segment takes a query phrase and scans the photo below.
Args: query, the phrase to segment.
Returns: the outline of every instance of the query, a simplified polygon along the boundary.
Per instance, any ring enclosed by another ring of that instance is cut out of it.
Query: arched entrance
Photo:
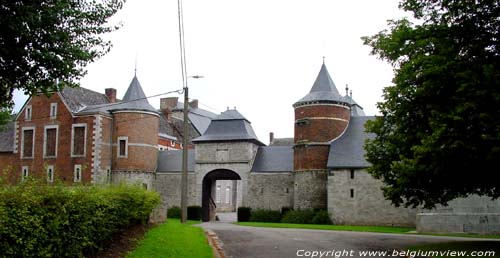
[[[216,169],[206,174],[203,179],[202,184],[202,221],[208,221],[215,220],[215,213],[216,207],[214,199],[215,187],[215,182],[218,180],[241,180],[241,177],[235,172],[230,170],[224,169]]]

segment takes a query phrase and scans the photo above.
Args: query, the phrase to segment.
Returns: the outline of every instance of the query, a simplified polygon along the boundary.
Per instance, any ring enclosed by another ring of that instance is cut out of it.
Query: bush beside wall
[[[180,207],[176,206],[172,206],[174,207],[168,208],[167,213],[167,218],[180,218],[181,216],[181,211]]]
[[[1,186],[0,191],[0,248],[1,252],[0,257],[81,257],[86,256],[103,247],[106,241],[110,240],[113,234],[135,224],[147,223],[150,214],[161,199],[157,193],[145,190],[139,186],[129,186],[125,185],[105,187],[91,186],[86,187],[48,186],[29,181],[16,186]]]
[[[281,213],[280,211],[270,210],[254,210],[256,211],[251,211],[250,220],[252,222],[268,222],[279,223],[281,220]]]
[[[198,206],[188,206],[187,209],[187,219],[190,220],[200,221],[201,219],[202,211],[202,207]]]
[[[282,223],[305,224],[332,224],[328,212],[324,210],[316,210],[308,209],[306,210],[291,210],[286,213],[283,217],[281,221]]]
[[[237,212],[237,218],[238,222],[246,222],[250,221],[251,213],[251,208],[247,207],[238,207]]]

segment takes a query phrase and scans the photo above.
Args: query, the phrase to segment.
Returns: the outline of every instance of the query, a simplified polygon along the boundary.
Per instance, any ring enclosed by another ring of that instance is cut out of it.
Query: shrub
[[[250,220],[250,221],[255,222],[280,222],[281,220],[281,213],[280,211],[268,210],[254,210],[256,211],[251,211]]]
[[[320,210],[318,211],[317,211],[312,220],[312,223],[315,224],[333,224],[330,217],[329,213],[325,210]]]
[[[283,223],[306,224],[312,224],[315,213],[312,209],[309,209],[305,210],[291,210],[287,212],[284,216],[281,221]]]
[[[180,218],[181,216],[181,211],[180,207],[176,206],[172,206],[174,207],[168,208],[167,213],[167,218]]]
[[[281,215],[282,217],[291,210],[293,209],[289,207],[282,207],[281,210]]]
[[[198,206],[188,206],[187,209],[187,219],[189,220],[193,220],[200,221],[201,219],[202,211],[202,207]]]
[[[237,212],[237,218],[238,222],[246,222],[250,221],[251,212],[251,208],[247,207],[238,207]]]
[[[160,199],[158,193],[147,191],[138,186],[123,185],[108,187],[101,187],[97,186],[87,187],[48,186],[29,180],[16,186],[4,186],[0,188],[0,243],[1,257],[80,257],[90,254],[103,246],[105,242],[110,240],[113,234],[134,224],[146,223],[152,210],[158,204]]]

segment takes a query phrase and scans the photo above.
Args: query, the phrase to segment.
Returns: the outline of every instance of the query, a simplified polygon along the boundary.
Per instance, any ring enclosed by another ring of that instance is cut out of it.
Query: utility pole
[[[181,62],[181,67],[183,87],[184,95],[184,102],[183,141],[182,169],[181,180],[181,223],[186,223],[187,219],[187,211],[188,177],[187,165],[188,159],[188,140],[189,136],[188,129],[188,90],[187,77],[186,66],[185,53],[184,34],[183,19],[182,0],[178,0],[178,11],[179,33],[180,50]]]

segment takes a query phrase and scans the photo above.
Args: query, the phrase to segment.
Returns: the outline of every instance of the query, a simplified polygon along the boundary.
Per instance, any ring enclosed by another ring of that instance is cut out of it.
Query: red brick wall
[[[82,164],[82,182],[90,182],[91,176],[92,134],[94,117],[81,117],[73,118],[71,114],[62,101],[58,94],[54,94],[49,98],[42,95],[32,97],[26,105],[32,105],[32,119],[29,121],[25,121],[25,108],[18,117],[18,153],[15,154],[13,160],[13,177],[15,181],[19,181],[21,177],[21,170],[22,166],[29,166],[29,175],[44,179],[46,179],[46,173],[45,169],[47,165],[54,165],[54,179],[59,179],[69,184],[73,183],[73,170],[75,164]],[[85,157],[75,158],[71,158],[71,138],[72,124],[77,123],[87,123],[87,132],[86,153]],[[44,130],[45,125],[58,125],[57,158],[43,158],[43,152]],[[35,127],[35,140],[34,155],[33,159],[21,159],[22,127]],[[56,119],[50,119],[50,103],[57,103],[57,115]]]
[[[163,138],[158,138],[158,144],[164,146],[168,147],[170,149],[182,149],[180,143],[175,141],[174,140],[172,145],[172,140],[167,139]]]
[[[306,105],[295,108],[295,120],[294,141],[295,145],[294,154],[294,171],[306,170],[326,169],[329,151],[329,142],[343,133],[347,126],[350,116],[350,112],[349,108],[335,105],[323,105]],[[308,145],[308,143],[323,143],[326,145]]]
[[[115,130],[113,136],[114,145],[118,144],[117,139],[121,136],[127,136],[129,145],[128,148],[128,158],[118,158],[116,145],[113,148],[113,155],[114,159],[113,166],[113,170],[138,171],[154,171],[157,164],[158,151],[157,147],[158,141],[158,116],[150,114],[134,112],[121,112],[114,115],[115,119],[114,126]],[[129,144],[140,144],[151,145],[149,146],[132,146]]]

